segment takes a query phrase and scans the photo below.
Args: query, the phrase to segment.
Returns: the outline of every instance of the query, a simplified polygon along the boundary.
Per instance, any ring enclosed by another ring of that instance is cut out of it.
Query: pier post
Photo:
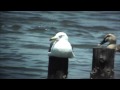
[[[66,79],[67,78],[68,70],[68,58],[63,58],[57,57],[49,56],[49,60],[48,71],[48,79]]]
[[[92,66],[92,70],[90,74],[90,78],[93,79],[114,79],[114,62],[115,50],[114,49],[102,48],[93,48],[93,57]]]

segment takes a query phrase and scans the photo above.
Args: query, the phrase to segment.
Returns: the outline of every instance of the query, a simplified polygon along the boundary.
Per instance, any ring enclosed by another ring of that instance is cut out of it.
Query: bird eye
[[[60,35],[59,38],[60,38],[64,35]]]

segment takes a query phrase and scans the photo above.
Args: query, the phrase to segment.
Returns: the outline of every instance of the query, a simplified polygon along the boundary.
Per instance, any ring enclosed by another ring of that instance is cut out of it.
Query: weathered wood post
[[[92,66],[92,70],[90,74],[90,78],[93,79],[114,79],[114,62],[115,50],[114,49],[102,48],[93,48],[93,57]]]
[[[48,70],[48,77],[46,78],[51,79],[66,79],[67,78],[68,70],[68,58],[63,58],[51,56],[49,56]],[[51,52],[51,48],[53,44],[53,41],[50,45],[48,52]]]
[[[50,56],[49,59],[48,72],[48,79],[66,79],[67,78],[68,70],[68,58],[63,58]]]

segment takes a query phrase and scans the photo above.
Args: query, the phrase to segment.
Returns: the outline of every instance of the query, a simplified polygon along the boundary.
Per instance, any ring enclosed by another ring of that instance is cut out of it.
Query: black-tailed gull
[[[69,43],[67,34],[63,32],[58,32],[55,36],[50,39],[51,42],[52,40],[49,50],[48,55],[51,56],[59,57],[64,58],[73,58],[74,56],[74,55],[71,44]]]

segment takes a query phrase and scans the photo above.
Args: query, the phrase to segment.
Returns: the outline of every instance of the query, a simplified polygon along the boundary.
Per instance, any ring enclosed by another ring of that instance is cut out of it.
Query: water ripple
[[[59,31],[66,32],[69,37],[69,40],[73,46],[74,54],[75,52],[76,57],[71,59],[69,66],[68,79],[74,78],[78,79],[89,78],[90,73],[92,64],[92,48],[96,46],[102,39],[105,34],[110,33],[114,33],[117,37],[117,43],[119,43],[120,41],[120,34],[119,30],[120,26],[120,11],[89,11],[91,12],[85,11],[3,11],[5,12],[0,12],[0,78],[33,78],[42,79],[40,78],[46,79],[47,77],[49,60],[48,59],[48,50],[50,42],[49,39],[53,36]],[[119,68],[120,62],[119,58],[120,54],[116,52],[115,61],[115,78],[120,78],[120,72]]]

